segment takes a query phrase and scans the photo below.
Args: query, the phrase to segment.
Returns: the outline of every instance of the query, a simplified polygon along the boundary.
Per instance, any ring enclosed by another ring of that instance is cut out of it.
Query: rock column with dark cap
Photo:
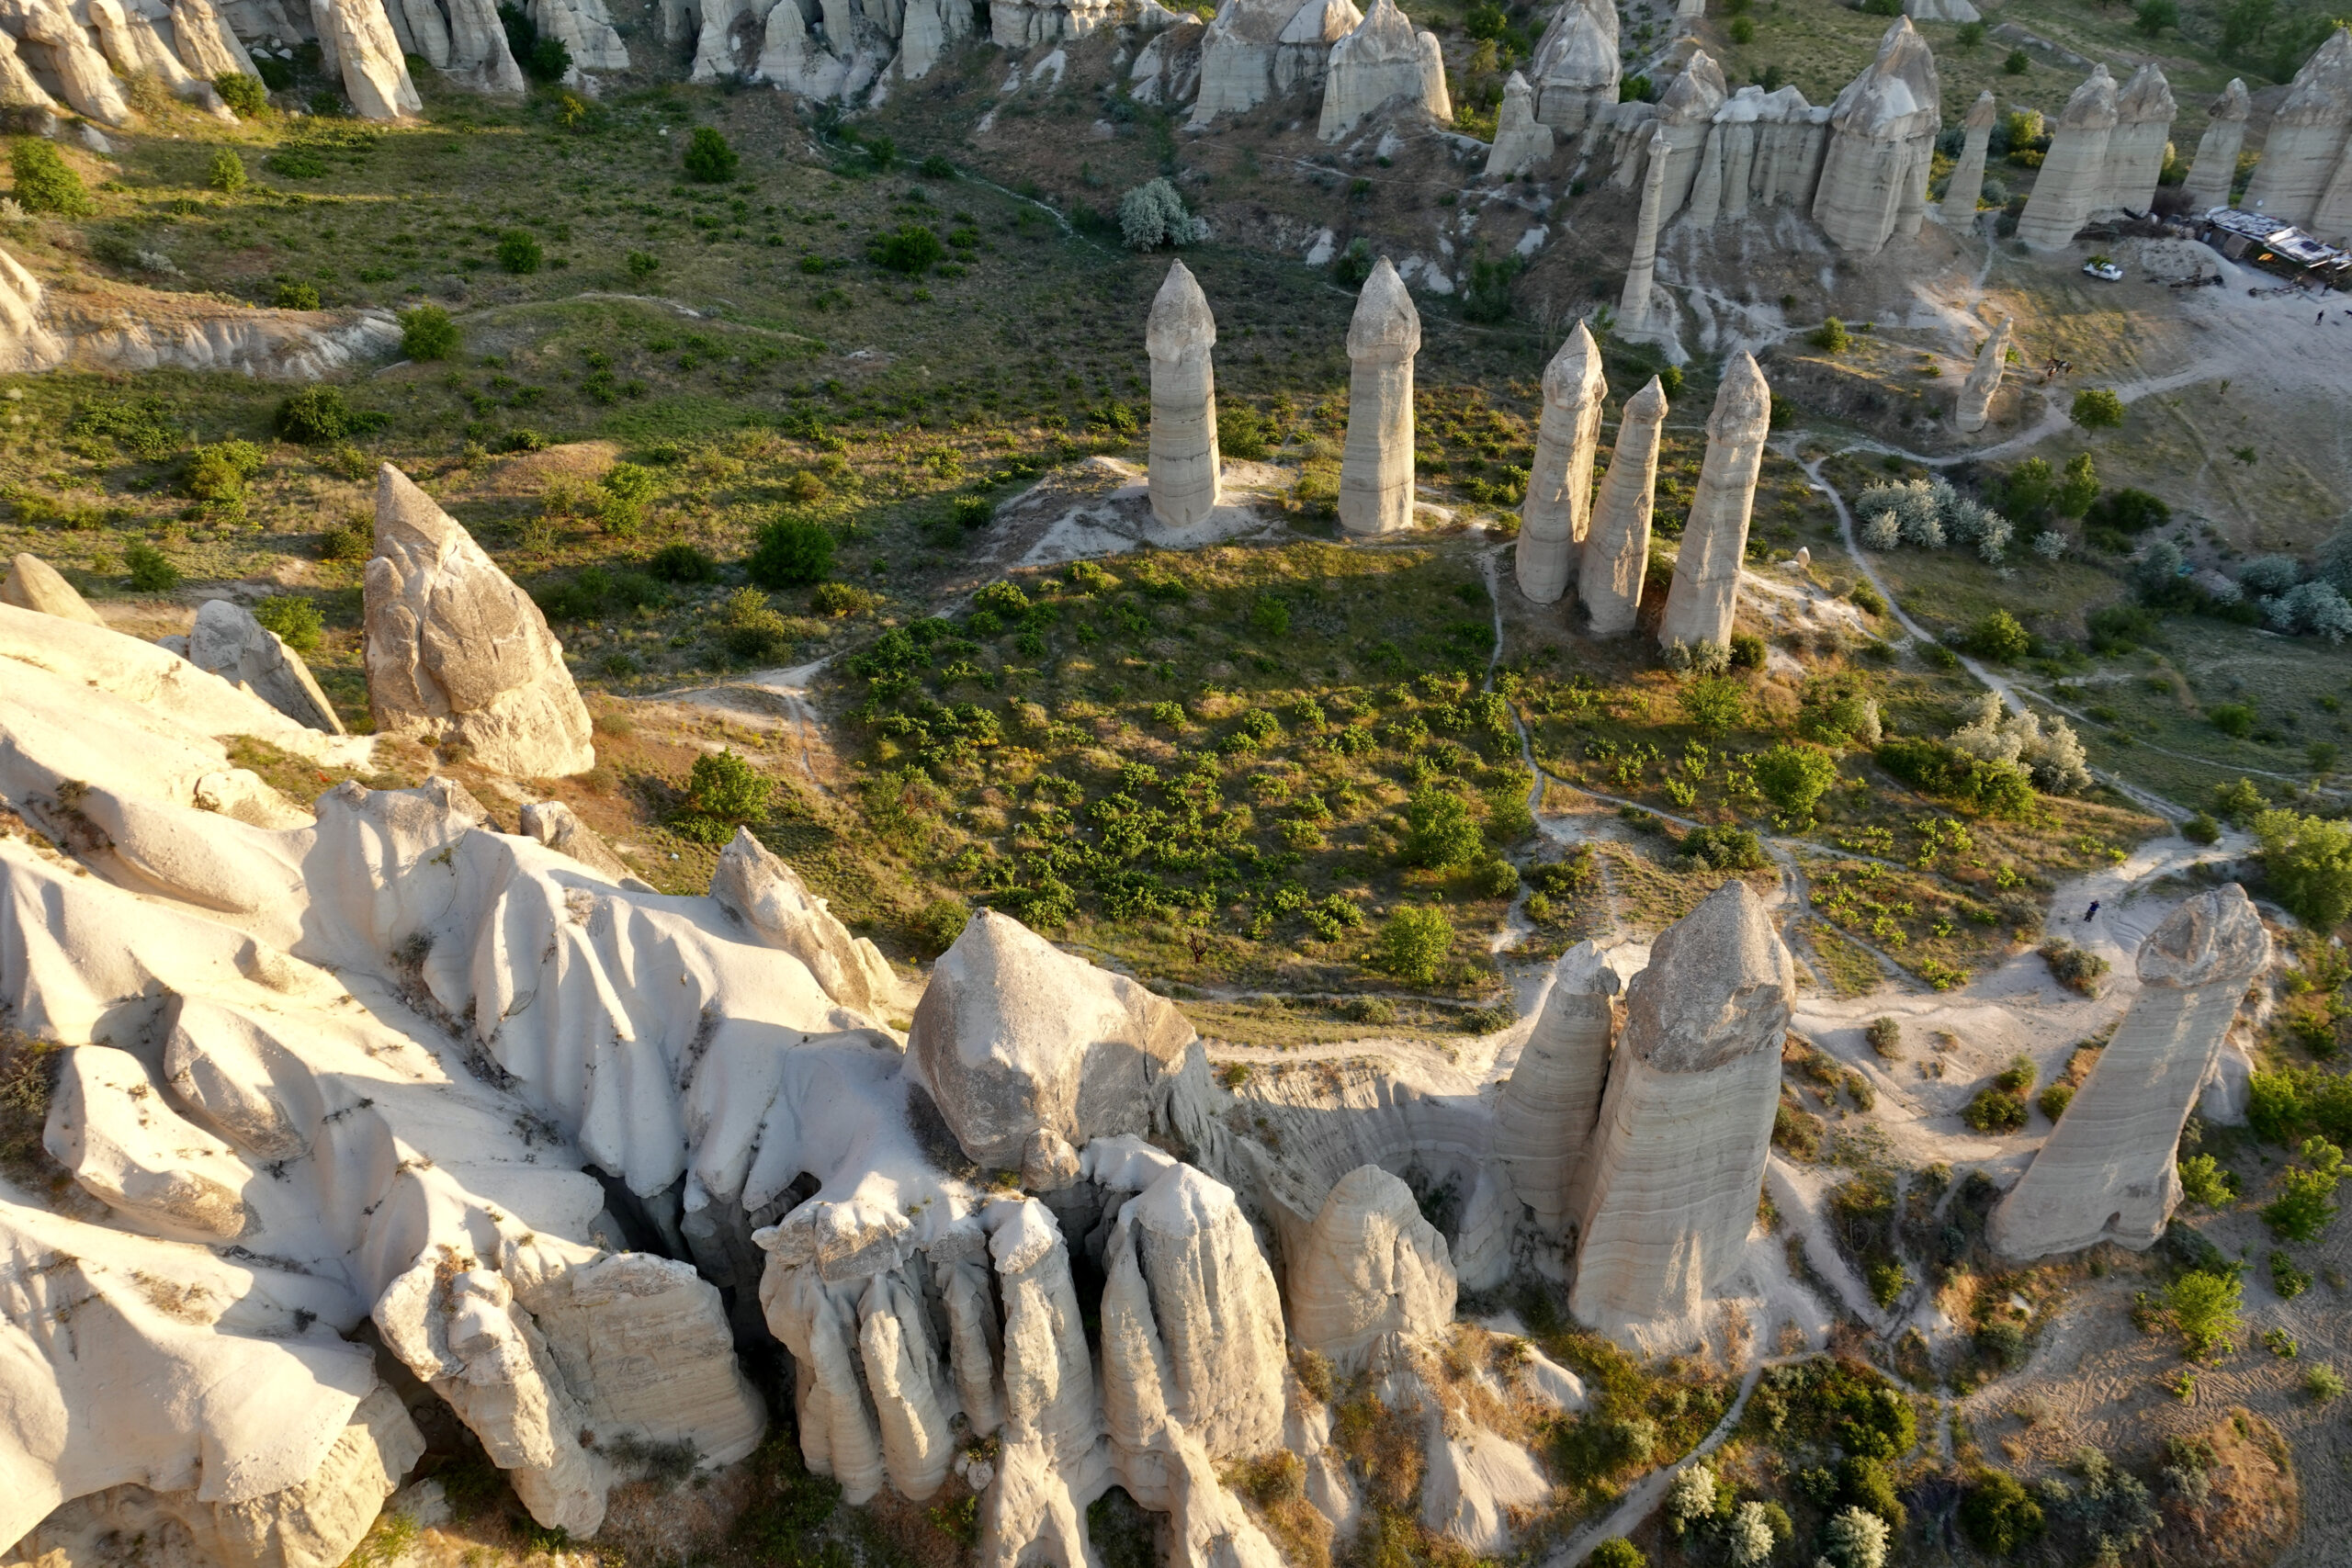
[[[1610,1331],[1648,1320],[1688,1318],[1734,1269],[1755,1218],[1781,1088],[1781,1051],[1794,997],[1794,964],[1753,890],[1733,879],[1657,938],[1647,967],[1632,980],[1589,1161],[1592,1178],[1583,1206],[1570,1310],[1579,1321]]]
[[[1735,620],[1739,575],[1745,553],[1755,489],[1770,418],[1770,391],[1752,355],[1741,350],[1726,368],[1708,425],[1708,446],[1686,525],[1659,632],[1660,646],[1728,645]]]
[[[1214,317],[1196,280],[1181,261],[1173,262],[1149,311],[1146,345],[1151,365],[1151,419],[1148,463],[1148,493],[1153,516],[1170,527],[1188,527],[1204,519],[1218,502],[1219,467],[1212,352],[1216,338]]]
[[[1669,406],[1656,376],[1624,405],[1610,466],[1600,483],[1578,574],[1578,592],[1595,637],[1622,636],[1634,629],[1645,579],[1661,424]]]
[[[2258,914],[2240,886],[2233,884],[2188,899],[2158,927],[2138,952],[2137,971],[2142,988],[2091,1073],[2025,1174],[1991,1214],[1986,1239],[2005,1257],[2023,1260],[2082,1249],[2103,1240],[2143,1251],[2161,1237],[2182,1194],[2176,1167],[2180,1135],[2253,979],[2268,966],[2272,943]]]
[[[1534,604],[1552,604],[1563,595],[1586,536],[1591,482],[1606,386],[1600,352],[1585,323],[1579,321],[1546,367],[1542,381],[1544,406],[1515,553],[1515,572],[1521,592]]]
[[[1413,367],[1420,339],[1420,323],[1406,286],[1386,256],[1379,260],[1361,291],[1346,340],[1351,372],[1349,415],[1338,502],[1340,522],[1353,535],[1377,535],[1403,530],[1412,525],[1414,478]]]

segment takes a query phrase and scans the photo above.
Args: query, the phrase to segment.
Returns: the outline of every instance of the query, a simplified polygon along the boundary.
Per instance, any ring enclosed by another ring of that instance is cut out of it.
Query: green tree
[[[2025,75],[2031,70],[2031,58],[2023,48],[2014,49],[2004,60],[2003,70],[2005,73],[2012,75]]]
[[[2031,649],[2032,637],[2007,610],[1995,610],[1978,621],[1970,630],[1965,644],[1970,652],[2003,662],[2013,662],[2025,657]]]
[[[15,200],[29,212],[51,212],[65,216],[90,216],[97,209],[78,175],[65,163],[54,146],[44,138],[28,137],[16,141],[11,154]]]
[[[683,156],[684,169],[689,178],[701,183],[724,184],[735,178],[741,157],[718,130],[708,127],[696,127],[692,133]]]
[[[537,273],[544,260],[542,248],[536,236],[524,229],[509,229],[500,235],[496,250],[496,259],[503,271],[518,276]]]
[[[2167,29],[2177,30],[2181,19],[2177,0],[2142,0],[2136,8],[2134,26],[2138,31],[2149,38],[2155,38]]]
[[[2268,880],[2281,903],[2309,928],[2323,934],[2332,932],[2352,911],[2352,825],[2276,808],[2256,815],[2253,824]]]
[[[1404,809],[1408,829],[1402,852],[1406,863],[1442,870],[1473,864],[1482,856],[1481,829],[1463,798],[1448,790],[1426,786],[1413,794]]]
[[[2235,1178],[2221,1167],[2213,1155],[2200,1154],[2178,1161],[2177,1171],[2183,1192],[2190,1201],[2211,1209],[2219,1209],[2233,1201],[2236,1196]]]
[[[1586,1559],[1589,1568],[1648,1568],[1648,1558],[1626,1539],[1620,1537],[1603,1540],[1595,1547]]]
[[[1812,744],[1781,742],[1753,758],[1750,770],[1758,789],[1784,816],[1800,822],[1810,819],[1817,802],[1838,780],[1837,763],[1827,751]]]
[[[701,756],[694,762],[682,807],[671,826],[683,836],[706,844],[725,843],[738,827],[759,821],[766,816],[775,782],[759,773],[746,759],[725,748],[718,753]]]
[[[1370,966],[1408,984],[1425,985],[1433,981],[1450,951],[1455,932],[1443,912],[1434,908],[1407,907],[1396,909],[1380,928],[1367,961]]]
[[[1826,353],[1834,355],[1844,352],[1849,345],[1850,338],[1841,319],[1833,316],[1826,319],[1808,337],[1812,344]]]
[[[2179,1277],[2169,1289],[2166,1301],[2191,1359],[2201,1359],[2219,1349],[2225,1352],[2229,1348],[2228,1337],[2239,1326],[2243,1285],[2237,1274],[2191,1270]]]
[[[820,582],[831,572],[835,544],[829,531],[815,523],[787,517],[775,520],[763,528],[744,567],[752,581],[763,588],[775,590]]]
[[[868,247],[869,259],[884,268],[910,276],[921,276],[945,256],[944,247],[936,233],[924,224],[904,224],[889,234],[878,236]]]
[[[2280,1195],[2262,1210],[2262,1217],[2274,1234],[2282,1239],[2306,1244],[2315,1241],[2339,1212],[2332,1198],[2345,1172],[2342,1150],[2321,1136],[2312,1136],[2303,1142],[2301,1152],[2307,1168],[2287,1170],[2280,1178]]]
[[[2052,503],[2052,509],[2063,515],[2080,518],[2099,496],[2099,483],[2091,456],[2086,451],[2069,461]]]
[[[1747,693],[1745,684],[1735,677],[1720,675],[1703,677],[1687,682],[1677,691],[1677,702],[1686,718],[1710,739],[1716,738],[1739,721],[1746,708]]]
[[[209,163],[208,183],[215,190],[232,195],[243,189],[248,182],[247,173],[242,161],[233,150],[222,148],[215,152]]]
[[[350,407],[339,387],[313,386],[292,394],[281,403],[276,416],[276,428],[282,437],[304,445],[319,445],[340,440],[360,426],[360,416]]]
[[[2120,427],[2124,422],[2124,405],[2113,389],[2092,388],[2079,390],[2072,400],[2071,416],[2074,423],[2085,429],[2092,431]]]
[[[224,103],[242,119],[256,119],[268,112],[267,90],[264,83],[255,77],[241,73],[224,73],[213,78],[213,85]],[[219,159],[216,153],[215,165],[217,171]]]
[[[403,354],[413,361],[426,362],[448,359],[459,351],[462,341],[460,330],[442,307],[427,303],[401,313]]]
[[[2045,1525],[2041,1510],[2014,1476],[2004,1472],[1987,1471],[1972,1483],[1962,1501],[1959,1517],[1962,1529],[1977,1550],[1997,1556],[2008,1557],[2041,1536]]]

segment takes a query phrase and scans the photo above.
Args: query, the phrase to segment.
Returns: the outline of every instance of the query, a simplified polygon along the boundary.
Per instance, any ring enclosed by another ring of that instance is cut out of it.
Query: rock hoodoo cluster
[[[1199,77],[1190,124],[1204,126],[1223,115],[1245,112],[1276,96],[1320,85],[1333,47],[1356,29],[1364,17],[1351,0],[1230,0],[1220,7],[1201,39]]]
[[[1830,134],[1813,206],[1813,215],[1829,239],[1842,249],[1867,254],[1878,252],[1891,238],[1915,235],[1925,214],[1928,171],[1940,125],[1940,85],[1931,52],[1905,17],[1889,27],[1871,64],[1841,93],[1830,110]]]
[[[2164,73],[2152,63],[2140,68],[2120,90],[2101,64],[2073,92],[2052,131],[2052,142],[2040,175],[2018,222],[2018,237],[2030,247],[2043,251],[2065,248],[2086,221],[2148,210],[2153,201],[2177,109]]]
[[[1434,34],[1416,28],[1392,0],[1375,0],[1356,27],[1330,48],[1317,134],[1326,142],[1344,136],[1364,118],[1396,101],[1444,125],[1453,118],[1442,52]]]
[[[2210,1077],[2249,984],[2269,964],[2271,940],[2243,889],[2233,884],[2185,901],[2146,939],[2136,958],[2141,990],[2082,1088],[2022,1178],[1993,1211],[1987,1238],[2003,1255],[2022,1260],[2081,1249],[2105,1240],[2143,1251],[2161,1237],[2182,1194],[2175,1162],[2181,1132]]]
[[[2243,203],[2246,209],[2311,231],[2325,241],[2352,236],[2352,30],[2338,27],[2298,73],[2274,115],[2260,163],[2256,165]]]

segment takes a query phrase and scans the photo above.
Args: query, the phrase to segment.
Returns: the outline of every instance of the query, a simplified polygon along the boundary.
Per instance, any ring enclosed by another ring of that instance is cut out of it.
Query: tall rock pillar
[[[1965,117],[1963,147],[1951,179],[1940,209],[1941,220],[1950,226],[1966,229],[1973,228],[1982,192],[1990,132],[1997,118],[1997,103],[1991,90],[1982,91]]]
[[[1832,243],[1848,251],[1874,254],[1890,238],[1915,235],[1924,213],[1927,174],[1939,126],[1939,78],[1928,46],[1904,16],[1888,27],[1873,62],[1842,91],[1831,108],[1829,141],[1814,201],[1813,215]]]
[[[2104,191],[2095,214],[2146,213],[2152,209],[2177,107],[2163,72],[2152,62],[2140,67],[2117,96],[2118,122],[2109,140]]]
[[[2192,213],[2201,213],[2216,206],[2227,206],[2251,108],[2250,97],[2243,80],[2233,78],[2210,108],[2211,123],[2202,133],[2185,186]]]
[[[1660,131],[1650,141],[1633,252],[1620,302],[1620,335],[1631,339],[1648,335],[1652,329],[1654,279],[1658,231],[1662,220],[1666,185],[1669,174],[1670,153],[1668,139]]]
[[[1414,483],[1413,361],[1421,339],[1418,315],[1403,281],[1387,257],[1382,256],[1362,289],[1346,340],[1351,368],[1349,416],[1338,503],[1341,524],[1351,533],[1374,536],[1411,526]]]
[[[1645,1321],[1691,1319],[1706,1293],[1732,1271],[1753,1224],[1780,1092],[1781,1050],[1793,999],[1793,963],[1753,891],[1732,879],[1657,938],[1648,966],[1632,980],[1591,1149],[1570,1310],[1578,1320],[1611,1332]]]
[[[1656,376],[1624,405],[1611,464],[1600,483],[1578,574],[1578,595],[1589,617],[1592,636],[1618,637],[1634,630],[1646,572],[1655,481],[1659,454],[1660,430],[1668,404]]]
[[[1659,634],[1661,647],[1727,644],[1734,626],[1737,591],[1763,446],[1770,426],[1770,393],[1751,355],[1741,350],[1727,367],[1708,425],[1709,443],[1685,528]]]
[[[1609,1070],[1623,980],[1611,962],[1611,950],[1589,940],[1571,948],[1555,964],[1552,985],[1510,1077],[1501,1084],[1497,1105],[1493,1149],[1518,1200],[1531,1211],[1539,1227],[1556,1239],[1564,1239],[1581,1196],[1577,1178],[1594,1130]]]
[[[2352,31],[2339,27],[2299,71],[2273,118],[2260,163],[2256,165],[2245,198],[2245,209],[2286,224],[2310,227],[2317,214],[2323,197],[2346,160],[2347,140],[2352,138]]]
[[[2052,133],[2052,144],[2017,229],[2017,237],[2030,249],[2049,251],[2068,247],[2094,210],[2104,204],[2109,143],[2118,121],[2117,87],[2102,63],[2072,93]]]
[[[2270,961],[2270,938],[2242,888],[2233,884],[2190,898],[2162,923],[2141,948],[2136,964],[2142,990],[2033,1163],[1991,1215],[1986,1237],[2000,1254],[2020,1260],[2082,1249],[2104,1239],[2143,1251],[2161,1236],[2182,1193],[2175,1165],[2180,1135],[2250,983]]]
[[[1151,365],[1151,419],[1148,458],[1148,495],[1153,516],[1170,527],[1185,528],[1203,520],[1218,502],[1219,468],[1212,353],[1216,339],[1215,320],[1198,283],[1181,261],[1175,261],[1156,297],[1148,321],[1147,347]]]
[[[1980,431],[1988,421],[1990,405],[2003,378],[2013,338],[2013,318],[2005,318],[1980,351],[1958,394],[1954,419],[1955,428],[1963,434]]]
[[[1515,572],[1521,593],[1536,604],[1551,604],[1562,596],[1586,536],[1592,474],[1606,387],[1600,352],[1585,323],[1579,320],[1545,369],[1542,384],[1544,406],[1515,553]]]

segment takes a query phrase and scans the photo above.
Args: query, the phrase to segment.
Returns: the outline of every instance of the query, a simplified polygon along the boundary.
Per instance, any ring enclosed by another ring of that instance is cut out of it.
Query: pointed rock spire
[[[1522,594],[1536,604],[1552,604],[1563,594],[1587,531],[1589,500],[1606,386],[1600,352],[1586,323],[1578,321],[1547,367],[1542,380],[1544,409],[1514,555],[1516,577]]]
[[[1214,317],[1197,281],[1181,261],[1174,261],[1155,299],[1147,324],[1147,348],[1152,369],[1152,405],[1148,464],[1148,495],[1155,518],[1173,528],[1188,527],[1203,520],[1218,502],[1220,463],[1217,443],[1212,352],[1216,339]]]

